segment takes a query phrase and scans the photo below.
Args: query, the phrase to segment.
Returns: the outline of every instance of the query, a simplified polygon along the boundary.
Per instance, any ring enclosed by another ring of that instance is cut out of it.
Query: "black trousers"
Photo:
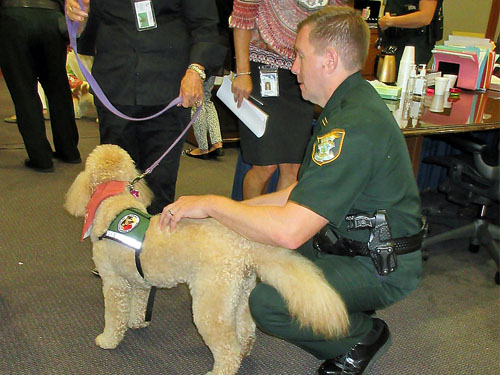
[[[37,89],[37,80],[41,83],[47,97],[51,120],[51,128],[55,150],[63,159],[72,160],[80,157],[77,146],[79,137],[74,114],[73,102],[66,72],[66,64],[67,42],[60,30],[59,23],[63,14],[55,10],[34,8],[0,8],[0,66],[13,101],[17,118],[18,127],[23,139],[28,155],[34,166],[45,168],[52,167],[52,148],[47,138],[41,103]]]
[[[100,144],[115,144],[126,150],[135,162],[141,173],[151,166],[172,144],[188,124],[190,116],[190,110],[182,107],[173,107],[156,118],[145,121],[131,121],[120,118],[105,108],[101,102],[96,99],[96,106],[99,120]],[[156,214],[161,212],[164,206],[174,201],[177,176],[184,142],[186,135],[185,135],[166,156],[156,168],[146,178],[146,182],[154,194],[154,198],[148,209],[149,214]],[[158,112],[166,106],[128,106],[114,105],[119,111],[131,117],[138,118],[146,117]]]

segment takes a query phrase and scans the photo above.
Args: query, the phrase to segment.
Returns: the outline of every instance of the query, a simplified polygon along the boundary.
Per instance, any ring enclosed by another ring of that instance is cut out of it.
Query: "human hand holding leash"
[[[197,72],[193,70],[188,68],[184,76],[181,81],[179,96],[182,97],[182,106],[186,108],[194,107],[200,107],[203,102],[203,82],[200,76]]]
[[[86,21],[88,17],[89,7],[90,0],[81,0],[81,3],[78,2],[78,0],[66,0],[65,4],[65,8],[66,14],[70,20],[78,22],[82,22]],[[82,4],[83,8],[79,5]]]

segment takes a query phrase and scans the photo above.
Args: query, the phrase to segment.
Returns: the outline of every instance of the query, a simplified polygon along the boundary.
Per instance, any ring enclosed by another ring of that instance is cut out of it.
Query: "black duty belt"
[[[387,222],[385,210],[377,210],[373,216],[361,213],[359,214],[351,214],[346,216],[347,226],[347,231],[363,229],[368,229],[370,232],[370,240],[366,243],[344,237],[338,238],[333,231],[326,227],[322,228],[313,238],[313,245],[318,251],[329,254],[344,256],[369,256],[372,260],[377,271],[381,276],[385,276],[397,269],[397,256],[410,253],[419,250],[421,247],[426,226],[423,220],[422,230],[417,234],[412,236],[396,238],[392,238],[390,228]]]
[[[424,231],[421,232],[415,235],[408,237],[404,237],[393,239],[388,241],[392,246],[393,250],[396,255],[402,255],[410,253],[419,250],[421,247],[423,239]],[[345,238],[343,238],[338,241],[340,246],[344,246],[346,250],[349,249],[357,255],[362,256],[370,256],[370,251],[368,247],[367,243],[362,242]]]
[[[60,4],[56,2],[49,0],[1,0],[1,7],[6,8],[14,8],[18,7],[31,8],[35,8],[50,9],[59,11],[63,11]]]
[[[321,232],[314,237],[313,245],[316,249],[321,252],[335,255],[358,256],[370,256],[370,252],[367,243],[345,238],[341,238],[334,242],[325,237],[325,234]],[[423,239],[424,231],[419,232],[421,233],[408,237],[404,237],[393,239],[389,241],[391,244],[395,254],[400,255],[407,254],[419,250],[421,247]]]

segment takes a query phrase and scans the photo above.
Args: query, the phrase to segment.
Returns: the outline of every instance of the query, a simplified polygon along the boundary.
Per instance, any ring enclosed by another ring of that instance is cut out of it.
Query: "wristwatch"
[[[198,73],[202,81],[205,81],[206,77],[206,73],[205,72],[200,66],[201,65],[195,64],[190,64],[188,67],[188,69],[194,70],[197,74]]]

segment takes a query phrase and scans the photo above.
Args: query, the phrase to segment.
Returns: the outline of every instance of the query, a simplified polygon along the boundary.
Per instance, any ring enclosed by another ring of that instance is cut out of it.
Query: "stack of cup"
[[[396,85],[401,87],[403,93],[406,92],[406,87],[410,74],[412,68],[415,63],[415,46],[406,46],[403,52],[399,67],[397,80]]]

